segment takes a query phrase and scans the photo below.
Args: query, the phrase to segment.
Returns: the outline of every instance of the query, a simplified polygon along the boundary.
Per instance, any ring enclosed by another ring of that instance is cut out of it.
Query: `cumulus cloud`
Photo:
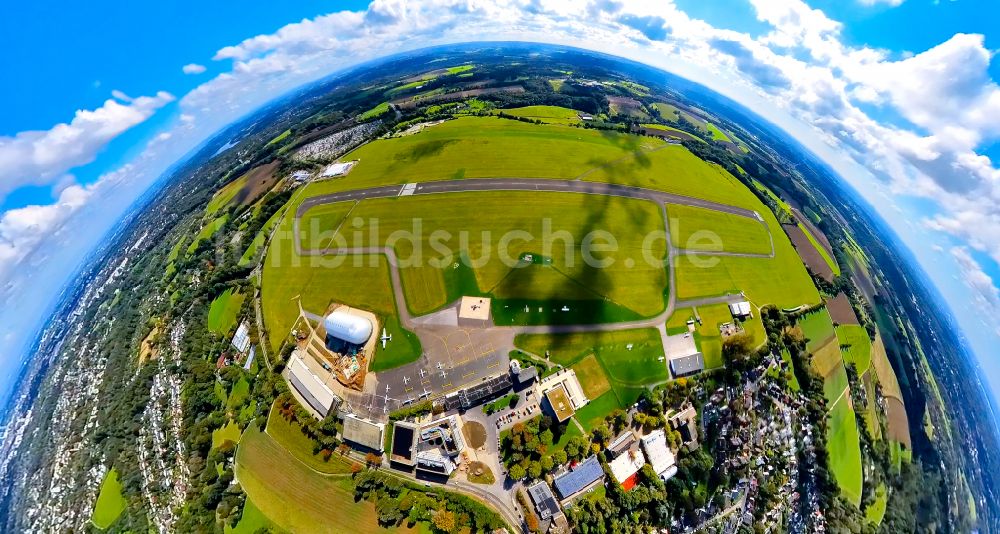
[[[0,137],[0,200],[12,191],[24,185],[49,185],[72,168],[92,162],[98,153],[112,140],[127,130],[141,123],[153,115],[155,111],[175,99],[170,93],[160,92],[153,96],[143,96],[132,99],[119,92],[114,92],[116,99],[109,99],[99,108],[92,110],[78,110],[70,123],[60,123],[45,131],[29,131],[21,132],[12,137]]]
[[[972,291],[974,298],[974,304],[988,317],[995,317],[1000,311],[1000,292],[989,275],[985,273],[981,266],[972,256],[966,247],[951,247],[950,252],[960,268],[959,274],[961,281]],[[1000,326],[995,331],[1000,336]]]
[[[208,69],[203,65],[195,63],[191,63],[183,66],[182,69],[183,73],[191,75],[204,73]]]

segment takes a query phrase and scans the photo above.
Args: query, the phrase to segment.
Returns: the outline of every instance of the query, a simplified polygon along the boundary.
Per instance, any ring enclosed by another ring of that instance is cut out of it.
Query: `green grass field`
[[[667,252],[661,239],[647,244],[644,236],[663,227],[662,217],[655,204],[641,200],[570,193],[514,192],[443,193],[429,197],[403,197],[365,200],[355,206],[342,203],[309,210],[301,221],[302,242],[324,249],[334,240],[345,246],[385,246],[393,233],[409,232],[419,238],[394,241],[397,257],[412,264],[400,270],[409,311],[417,315],[432,312],[472,290],[502,299],[581,300],[609,300],[644,316],[654,315],[665,307],[666,271],[661,265],[646,261],[647,256],[661,261]],[[585,235],[594,230],[610,231],[617,241],[617,252],[593,253],[596,258],[612,262],[604,268],[588,265],[581,246]],[[472,270],[475,280],[472,284],[448,279],[462,253],[477,265]],[[525,254],[538,255],[552,261],[517,267],[518,258]],[[335,239],[332,233],[348,216],[348,222]],[[448,235],[451,239],[435,241],[436,236]],[[420,232],[413,227],[419,218]]]
[[[824,383],[824,393],[827,400],[828,409],[832,408],[835,402],[844,398],[849,398],[850,395],[848,389],[849,385],[849,381],[846,370],[843,365],[838,365],[830,374],[826,376]]]
[[[675,247],[691,250],[714,252],[722,251],[740,253],[768,254],[772,251],[767,228],[757,220],[727,213],[702,208],[670,204],[667,208],[671,239]]]
[[[103,530],[108,528],[117,520],[129,504],[122,494],[122,486],[118,479],[117,469],[113,468],[106,473],[102,483],[91,518],[92,523],[98,528]]]
[[[588,432],[592,430],[603,422],[606,416],[615,410],[620,409],[624,406],[614,391],[609,391],[595,399],[591,399],[589,403],[577,412],[574,417],[584,428]]]
[[[384,102],[379,104],[373,108],[365,112],[358,116],[358,120],[365,121],[379,117],[389,112],[390,111],[390,107],[388,102]]]
[[[858,429],[856,425],[855,414],[849,403],[849,399],[844,398],[834,406],[829,415],[828,425],[828,447],[830,463],[830,468],[844,496],[856,506],[860,506],[862,491],[862,468]]]
[[[250,391],[250,385],[245,376],[241,376],[239,380],[232,387],[227,399],[227,408],[234,411],[242,407],[246,401]]]
[[[332,454],[328,460],[324,460],[322,455],[314,451],[314,441],[302,432],[298,423],[286,420],[272,407],[268,416],[266,428],[266,434],[296,459],[315,471],[328,474],[346,474],[351,472],[352,461],[336,453]]]
[[[803,334],[807,340],[807,351],[814,352],[827,343],[830,339],[836,335],[833,323],[828,311],[825,308],[799,317],[796,324],[802,329]]]
[[[621,331],[588,332],[552,335],[541,334],[517,335],[515,345],[524,350],[542,356],[548,351],[552,362],[576,369],[591,402],[577,413],[577,420],[589,430],[613,410],[631,405],[645,387],[665,381],[668,377],[665,363],[658,360],[664,354],[658,330],[651,328]],[[606,387],[596,381],[603,380],[610,385],[611,391],[600,392]],[[632,350],[627,349],[628,344],[632,344]],[[594,398],[589,395],[602,393]]]
[[[222,427],[213,431],[212,434],[212,449],[222,447],[226,442],[239,443],[241,435],[240,427],[236,422],[231,421]]]
[[[712,123],[706,123],[706,128],[712,139],[714,140],[726,142],[732,142],[729,136]]]
[[[204,226],[202,228],[187,249],[187,254],[191,254],[195,251],[202,241],[210,238],[225,224],[228,219],[228,214],[212,220]]]
[[[841,272],[839,265],[826,249],[818,241],[812,234],[804,224],[800,223],[797,225],[807,238],[812,246],[813,246],[828,265],[836,276],[840,276]]]
[[[253,503],[248,498],[245,503],[240,521],[234,526],[225,525],[224,534],[256,534],[260,531],[273,527],[273,525]]]
[[[520,117],[540,120],[545,123],[567,125],[580,123],[579,112],[575,110],[558,106],[553,106],[539,105],[497,110],[505,114]]]
[[[340,180],[318,182],[308,185],[307,195],[390,184],[466,178],[519,177],[572,179],[591,169],[632,155],[635,151],[653,149],[664,145],[663,140],[620,133],[583,129],[559,125],[536,125],[500,118],[471,116],[456,119],[425,129],[418,135],[374,140],[349,153],[343,159],[360,160],[348,176]]]
[[[765,220],[773,238],[775,254],[773,258],[715,257],[710,258],[686,256],[678,258],[675,265],[678,298],[692,298],[713,296],[742,291],[757,307],[772,304],[780,308],[796,307],[803,304],[811,305],[821,303],[821,298],[801,260],[772,213],[755,197],[747,201],[738,200],[744,194],[753,196],[748,189],[740,185],[740,192],[724,195],[730,198],[728,203],[756,210]]]
[[[866,330],[863,326],[855,325],[842,325],[836,327],[836,332],[839,343],[843,352],[843,358],[846,363],[853,363],[856,367],[858,375],[861,376],[871,368],[872,348],[871,341]]]
[[[787,349],[783,349],[781,355],[782,359],[787,363],[790,373],[788,381],[789,386],[792,391],[797,392],[801,390],[801,386],[794,371],[794,363]]]
[[[843,357],[837,340],[834,338],[812,352],[812,366],[816,373],[823,377],[829,376],[838,368],[843,368]]]
[[[706,125],[705,121],[694,115],[678,108],[670,104],[662,103],[656,103],[652,106],[657,109],[663,119],[675,121],[682,117],[698,128],[702,129],[706,129]]]
[[[282,219],[283,210],[277,210],[265,223],[246,249],[239,262],[239,266],[242,267],[249,265],[256,259],[258,251],[263,247],[272,229]]]
[[[671,136],[683,140],[688,139],[693,139],[700,142],[707,142],[702,138],[680,129],[666,125],[651,123],[645,123],[640,125],[641,127],[656,130],[678,134],[677,136]]]
[[[374,504],[366,501],[355,503],[351,479],[343,475],[325,475],[312,470],[298,460],[268,435],[251,426],[237,452],[235,471],[246,494],[264,516],[278,527],[289,532],[337,533],[350,532],[361,534],[384,532],[378,525]]]
[[[207,322],[207,326],[210,331],[223,334],[228,333],[235,325],[244,300],[245,296],[236,291],[235,294],[231,288],[225,291],[212,302],[210,306]]]
[[[865,509],[865,517],[872,525],[880,525],[886,512],[888,499],[887,489],[884,484],[879,484],[875,491],[875,497],[873,502]]]
[[[458,74],[465,73],[472,70],[474,67],[474,65],[460,65],[458,66],[449,67],[446,69],[449,74],[453,75]]]

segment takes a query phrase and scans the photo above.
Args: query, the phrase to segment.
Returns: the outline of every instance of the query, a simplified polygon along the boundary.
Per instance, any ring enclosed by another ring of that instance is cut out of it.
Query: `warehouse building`
[[[381,453],[384,448],[384,424],[374,422],[360,418],[353,414],[349,413],[343,413],[343,428],[342,435],[345,441],[369,450]]]

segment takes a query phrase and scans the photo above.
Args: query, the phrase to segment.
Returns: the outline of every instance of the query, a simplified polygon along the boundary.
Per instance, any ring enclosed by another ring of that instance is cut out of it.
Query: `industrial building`
[[[670,360],[670,370],[673,377],[677,378],[689,376],[697,373],[705,369],[703,355],[699,352],[690,355],[676,358]]]
[[[241,322],[234,335],[231,342],[232,346],[240,353],[244,353],[248,349],[250,344],[249,329],[246,322]]]
[[[393,436],[390,453],[390,462],[400,464],[409,467],[415,466],[415,457],[419,427],[417,424],[405,421],[396,421],[393,426]]]
[[[748,301],[742,301],[729,304],[729,309],[733,317],[741,320],[753,317],[752,312],[752,307]]]
[[[343,413],[343,428],[342,435],[345,441],[364,448],[381,453],[384,448],[384,424],[374,422],[360,418],[353,414],[347,413]]]
[[[604,471],[597,457],[591,456],[578,464],[570,470],[553,478],[553,485],[562,502],[565,503],[597,486],[604,479]]]
[[[337,163],[333,163],[327,166],[321,173],[321,177],[332,177],[341,176],[347,174],[358,161],[349,161],[351,162]]]
[[[633,488],[637,481],[639,471],[646,462],[646,459],[641,450],[635,449],[627,449],[610,461],[609,466],[613,477],[618,484],[627,491]]]
[[[465,410],[479,405],[510,390],[513,385],[510,373],[505,372],[497,376],[484,378],[482,382],[447,395],[444,400],[446,410]]]

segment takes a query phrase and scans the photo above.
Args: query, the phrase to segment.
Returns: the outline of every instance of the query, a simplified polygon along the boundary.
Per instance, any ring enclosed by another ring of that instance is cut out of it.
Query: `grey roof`
[[[704,369],[704,360],[701,352],[690,355],[676,358],[670,360],[670,365],[672,373],[675,377],[686,376]]]
[[[526,488],[542,520],[547,520],[559,512],[560,508],[548,484],[543,481],[539,482]]]
[[[604,471],[597,457],[591,456],[579,464],[571,471],[555,478],[553,482],[556,490],[563,500],[582,490],[604,476]]]
[[[512,388],[512,380],[510,374],[505,372],[501,375],[485,379],[480,383],[446,396],[445,401],[447,410],[459,409],[467,409],[480,404],[488,399]]]
[[[530,382],[528,381],[535,380],[538,376],[538,372],[537,368],[533,366],[528,366],[530,367],[523,368],[516,376],[518,382],[521,383]]]
[[[296,373],[289,373],[289,378],[291,383],[296,390],[310,406],[314,409],[323,417],[326,417],[329,413],[332,407],[326,405],[313,395],[308,387],[302,381]]]
[[[384,425],[375,423],[349,415],[345,415],[343,419],[343,428],[342,435],[345,440],[381,452],[383,449],[383,441]]]

